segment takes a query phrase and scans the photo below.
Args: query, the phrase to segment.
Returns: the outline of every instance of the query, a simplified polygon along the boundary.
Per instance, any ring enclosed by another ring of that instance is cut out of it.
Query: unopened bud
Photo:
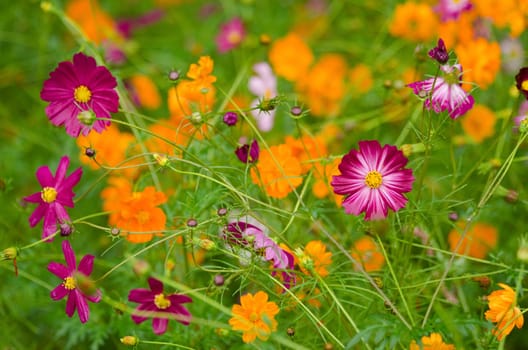
[[[74,226],[67,223],[63,223],[61,224],[60,225],[60,234],[65,237],[71,235],[74,231]]]
[[[84,153],[87,157],[92,158],[96,155],[96,150],[90,147],[88,147],[86,148]]]
[[[209,251],[215,248],[216,247],[216,243],[213,241],[209,239],[200,239],[199,242],[199,247],[208,251]]]
[[[203,118],[200,112],[193,112],[191,115],[190,119],[191,121],[194,125],[198,125],[203,123]]]
[[[171,70],[168,75],[169,80],[173,81],[177,81],[180,77],[180,73],[178,71],[172,70]]]
[[[196,220],[192,218],[188,220],[186,224],[187,224],[187,226],[192,228],[197,226],[198,224],[197,220]]]
[[[155,153],[153,156],[156,161],[159,165],[163,167],[165,166],[169,163],[169,159],[166,155],[162,155]]]
[[[270,36],[267,34],[261,34],[259,38],[259,41],[261,45],[265,45],[266,46],[270,44],[272,40]]]
[[[139,344],[139,338],[138,338],[134,336],[125,336],[121,338],[120,339],[121,343],[125,345],[132,346]]]
[[[96,119],[96,117],[94,113],[90,110],[84,110],[77,115],[77,118],[81,124],[89,126],[91,126]]]
[[[17,258],[19,254],[19,252],[18,248],[14,247],[11,247],[7,248],[2,251],[1,260],[13,260]]]
[[[218,274],[214,276],[214,284],[217,286],[223,286],[225,281],[224,275]]]
[[[219,208],[217,211],[217,215],[220,216],[224,216],[226,215],[228,211],[227,208]]]

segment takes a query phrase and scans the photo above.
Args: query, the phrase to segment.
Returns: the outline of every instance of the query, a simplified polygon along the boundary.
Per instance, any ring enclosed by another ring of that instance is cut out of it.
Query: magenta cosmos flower
[[[98,303],[101,299],[101,292],[95,288],[93,283],[89,278],[93,268],[94,255],[85,255],[79,263],[78,267],[76,267],[76,258],[69,241],[65,240],[62,243],[62,248],[67,266],[56,262],[51,262],[48,266],[48,270],[55,275],[64,281],[51,291],[50,295],[52,299],[56,301],[68,296],[66,307],[66,314],[71,318],[77,309],[79,318],[82,323],[87,323],[90,313],[87,300],[94,303]]]
[[[131,316],[133,320],[136,324],[142,323],[149,318],[153,318],[152,325],[154,333],[159,335],[166,332],[168,322],[168,318],[172,318],[185,325],[189,325],[191,318],[191,313],[181,304],[193,302],[191,298],[187,296],[179,294],[165,294],[163,291],[164,287],[162,282],[152,277],[148,279],[150,290],[144,289],[134,289],[129,292],[128,300],[140,304],[136,309],[138,313]]]
[[[380,142],[375,141],[359,141],[359,150],[354,149],[344,156],[339,166],[340,175],[334,176],[331,183],[336,194],[345,195],[346,197],[342,204],[348,214],[359,215],[365,211],[365,220],[372,220],[386,218],[389,208],[396,212],[407,204],[407,198],[402,194],[411,191],[414,178],[411,169],[405,169],[408,160],[395,146],[387,145],[381,147]]]
[[[51,237],[48,241],[52,241],[52,236],[57,229],[57,224],[62,224],[70,221],[70,218],[64,206],[74,208],[73,198],[75,194],[72,189],[79,182],[82,175],[82,168],[78,168],[68,176],[65,175],[69,164],[69,157],[63,156],[60,161],[55,176],[53,176],[48,166],[42,166],[37,170],[36,175],[37,179],[42,187],[41,191],[33,194],[24,198],[25,201],[39,204],[32,214],[29,218],[30,227],[35,227],[44,217],[42,238]]]
[[[105,66],[97,66],[95,59],[82,53],[78,53],[73,56],[73,63],[68,61],[61,62],[55,70],[50,73],[50,77],[44,84],[40,95],[43,100],[51,103],[46,108],[46,113],[53,125],[60,126],[64,125],[67,133],[73,137],[78,137],[81,133],[86,136],[92,128],[100,133],[110,124],[110,120],[102,120],[97,118],[111,118],[111,113],[117,112],[119,103],[118,94],[114,89],[117,85],[116,80]]]
[[[220,53],[224,53],[229,51],[239,46],[245,37],[246,33],[243,23],[241,19],[236,17],[231,20],[220,27],[220,31],[216,39],[217,48]]]
[[[464,12],[471,10],[473,6],[470,0],[439,0],[438,5],[434,8],[436,12],[440,14],[441,19],[443,22],[451,20],[456,20]]]
[[[459,63],[454,65],[444,65],[440,66],[440,70],[443,75],[412,83],[406,86],[412,88],[414,93],[418,96],[424,99],[424,105],[427,110],[433,109],[437,114],[447,110],[451,118],[455,119],[464,114],[473,107],[474,103],[473,97],[464,91],[461,86],[462,67]]]

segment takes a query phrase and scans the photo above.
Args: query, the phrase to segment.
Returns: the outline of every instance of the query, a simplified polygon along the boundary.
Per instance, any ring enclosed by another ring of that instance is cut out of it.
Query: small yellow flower
[[[513,330],[514,326],[520,329],[523,326],[524,318],[519,308],[516,304],[516,293],[512,288],[505,284],[500,283],[498,284],[503,290],[497,290],[493,292],[487,297],[489,310],[485,314],[486,319],[497,324],[493,330],[493,333],[498,339],[500,341]]]
[[[243,331],[242,340],[246,343],[253,342],[257,337],[261,340],[267,340],[272,332],[276,331],[278,322],[273,318],[280,310],[275,302],[268,302],[268,294],[262,291],[258,291],[255,295],[248,293],[241,297],[239,306],[238,304],[233,305],[232,310],[233,317],[228,321],[234,331]]]

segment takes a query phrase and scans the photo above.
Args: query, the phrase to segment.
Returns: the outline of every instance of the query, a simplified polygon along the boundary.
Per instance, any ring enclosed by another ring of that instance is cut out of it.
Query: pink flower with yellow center
[[[82,175],[82,168],[78,168],[68,176],[65,175],[69,164],[69,159],[66,155],[60,160],[55,177],[51,172],[48,166],[43,166],[38,169],[36,173],[37,179],[42,187],[42,190],[24,198],[24,201],[39,204],[38,206],[29,218],[29,222],[31,227],[35,226],[44,218],[42,238],[50,237],[57,229],[57,224],[62,224],[70,221],[70,218],[64,206],[74,208],[73,198],[75,194],[72,189],[79,182]],[[47,240],[52,241],[52,237]]]
[[[77,309],[79,318],[82,323],[86,323],[89,318],[89,308],[86,300],[97,304],[101,299],[101,292],[96,289],[89,277],[92,272],[94,259],[94,255],[85,255],[76,267],[76,257],[68,240],[62,241],[62,248],[67,266],[56,262],[51,262],[48,266],[48,270],[55,275],[64,281],[51,291],[50,295],[53,300],[60,300],[67,296],[66,313],[71,318]]]
[[[217,48],[220,53],[224,53],[229,51],[239,46],[242,42],[246,35],[244,25],[241,19],[236,17],[221,26],[220,31],[216,39]]]
[[[175,319],[179,322],[185,325],[189,325],[191,318],[191,313],[181,304],[193,302],[191,298],[185,295],[179,294],[168,294],[164,293],[164,287],[162,282],[152,277],[148,279],[150,290],[144,289],[134,289],[129,292],[128,300],[140,304],[136,309],[137,314],[132,314],[133,321],[137,324],[144,322],[149,318],[153,318],[152,322],[152,326],[154,333],[159,335],[166,332],[169,319]]]
[[[383,219],[387,216],[389,208],[396,212],[407,204],[407,198],[402,194],[411,191],[414,178],[411,169],[405,169],[408,160],[396,146],[386,145],[382,147],[377,140],[371,141],[360,141],[358,150],[353,149],[343,157],[339,166],[340,175],[334,176],[331,184],[336,194],[347,195],[342,204],[347,214],[359,215],[365,211],[365,220]]]
[[[40,95],[42,100],[50,102],[45,111],[50,121],[57,126],[64,125],[67,133],[73,137],[78,137],[81,133],[86,136],[92,128],[100,133],[110,124],[111,113],[118,112],[119,98],[115,89],[117,81],[105,66],[97,66],[95,59],[82,53],[78,53],[73,56],[73,62],[67,61],[59,63],[58,67],[50,74],[50,78],[45,81]]]

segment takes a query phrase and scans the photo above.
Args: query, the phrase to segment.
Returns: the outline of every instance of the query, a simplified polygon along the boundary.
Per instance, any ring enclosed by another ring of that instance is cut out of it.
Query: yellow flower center
[[[240,42],[241,40],[241,36],[239,32],[237,31],[232,31],[228,34],[227,39],[227,41],[231,44],[236,44]]]
[[[169,299],[167,299],[163,293],[161,293],[156,295],[155,294],[154,303],[158,309],[165,309],[171,306],[171,303]]]
[[[44,202],[49,203],[51,203],[55,201],[57,196],[57,192],[55,188],[51,187],[45,187],[41,192],[41,198]]]
[[[368,173],[365,177],[365,184],[369,187],[373,189],[376,189],[380,187],[382,183],[382,174],[377,171],[373,170]]]
[[[252,312],[249,317],[249,320],[252,322],[256,322],[259,318],[258,314],[256,312]]]
[[[75,280],[73,277],[69,276],[64,279],[63,286],[68,290],[72,290],[76,288],[76,285]]]
[[[87,103],[91,98],[92,94],[90,90],[84,85],[79,85],[74,91],[74,98],[77,102],[82,103]]]
[[[528,91],[528,80],[524,80],[521,85],[522,90],[527,91]]]
[[[150,213],[147,211],[142,211],[138,213],[136,217],[138,222],[141,224],[144,224],[150,221]]]

